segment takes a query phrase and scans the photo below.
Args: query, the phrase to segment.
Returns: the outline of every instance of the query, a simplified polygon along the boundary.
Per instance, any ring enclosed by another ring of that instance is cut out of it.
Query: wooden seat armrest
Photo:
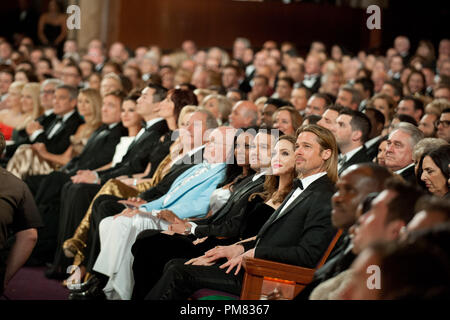
[[[293,281],[297,283],[308,283],[312,280],[315,270],[316,269],[311,269],[292,265],[254,258],[244,258],[243,262],[243,266],[247,273],[255,276],[275,278],[285,280]]]

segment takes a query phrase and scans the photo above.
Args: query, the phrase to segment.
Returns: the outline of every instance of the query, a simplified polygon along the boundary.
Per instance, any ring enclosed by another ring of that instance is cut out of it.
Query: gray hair
[[[389,136],[391,136],[394,131],[398,130],[402,131],[410,136],[410,143],[412,148],[420,141],[424,138],[424,134],[414,125],[410,123],[405,122],[401,122],[394,126],[393,130]]]
[[[250,109],[244,109],[243,115],[245,116],[243,117],[250,117],[251,119],[251,121],[250,126],[255,126],[257,125],[257,121],[259,116],[257,111]]]
[[[218,107],[220,115],[221,120],[223,123],[227,121],[232,109],[232,104],[231,102],[226,96],[218,94],[210,94],[204,98],[200,106],[204,107],[208,100],[215,99],[218,101]]]
[[[78,89],[73,86],[67,85],[60,85],[55,89],[63,89],[69,92],[70,99],[73,100],[75,99],[76,100],[78,96]]]
[[[63,85],[63,83],[60,79],[52,78],[51,79],[47,79],[42,82],[41,87],[42,88],[50,84],[55,86],[56,87]]]
[[[250,48],[251,46],[250,40],[246,38],[242,37],[239,37],[235,39],[235,42],[242,42],[245,46],[246,48]]]
[[[413,158],[415,162],[419,161],[423,154],[427,153],[432,150],[444,145],[445,145],[449,144],[444,140],[440,138],[425,138],[421,140],[414,146],[413,153]]]
[[[202,107],[200,107],[195,111],[206,115],[207,116],[206,121],[206,129],[214,129],[218,127],[218,123],[216,119],[212,113],[206,109]]]

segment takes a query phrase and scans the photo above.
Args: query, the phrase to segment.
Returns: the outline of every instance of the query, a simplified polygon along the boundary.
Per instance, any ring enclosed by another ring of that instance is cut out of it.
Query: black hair
[[[449,167],[450,159],[450,145],[448,144],[446,145],[440,146],[439,148],[431,150],[431,151],[427,153],[422,157],[428,156],[432,159],[434,163],[438,166],[442,173],[446,181],[449,179],[450,173]]]
[[[147,87],[154,89],[155,91],[155,93],[153,95],[153,102],[159,102],[163,100],[164,100],[167,95],[168,90],[160,85],[151,83],[147,85],[149,86]]]
[[[243,176],[243,168],[238,165],[234,155],[234,151],[236,148],[237,139],[240,134],[245,133],[249,133],[255,135],[257,132],[253,126],[249,128],[241,128],[237,130],[234,136],[233,143],[233,151],[227,160],[227,164],[226,171],[224,179],[216,188],[221,188],[231,183],[233,185],[240,182],[247,176]],[[249,167],[248,175],[254,174],[254,170]]]
[[[313,124],[317,124],[317,122],[321,120],[322,117],[318,115],[313,114],[306,116],[304,119],[304,121],[308,120],[308,122],[310,125]]]
[[[355,80],[355,84],[358,83],[362,85],[365,91],[369,91],[370,95],[369,97],[372,97],[374,93],[374,83],[371,79],[363,77],[364,78],[359,78]]]
[[[284,106],[291,106],[292,108],[292,104],[288,101],[287,101],[280,99],[272,98],[268,98],[264,105],[273,105],[277,107],[278,108],[280,108]]]
[[[415,111],[420,110],[422,111],[422,116],[424,112],[424,104],[422,100],[413,96],[409,95],[410,96],[406,96],[401,100],[410,100],[414,102],[414,109]]]
[[[400,120],[400,122],[406,122],[412,124],[417,127],[418,125],[417,121],[411,116],[410,115],[402,114],[395,114],[393,117],[394,120],[396,118]]]
[[[371,124],[369,118],[363,113],[362,112],[353,110],[345,107],[341,110],[340,115],[347,115],[351,116],[351,119],[350,124],[352,128],[352,131],[360,130],[362,134],[361,139],[362,144],[368,140],[371,130]]]

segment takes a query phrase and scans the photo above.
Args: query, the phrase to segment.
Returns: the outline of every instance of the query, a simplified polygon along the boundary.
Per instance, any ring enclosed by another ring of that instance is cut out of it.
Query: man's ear
[[[332,152],[331,149],[325,149],[324,151],[323,149],[321,156],[324,161],[328,160],[331,156]]]
[[[362,137],[362,132],[359,130],[355,130],[357,131],[352,131],[351,138],[352,136],[352,141],[361,141]]]

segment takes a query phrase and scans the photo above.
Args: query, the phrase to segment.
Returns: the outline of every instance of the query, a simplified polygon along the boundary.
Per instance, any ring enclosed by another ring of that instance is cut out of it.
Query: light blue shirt
[[[190,168],[178,177],[171,186],[167,194],[153,201],[143,205],[138,208],[142,211],[163,210],[163,209],[170,210],[176,214],[180,219],[204,216],[208,211],[211,194],[216,188],[218,184],[222,182],[225,176],[226,168],[226,163],[215,164],[201,163]]]

